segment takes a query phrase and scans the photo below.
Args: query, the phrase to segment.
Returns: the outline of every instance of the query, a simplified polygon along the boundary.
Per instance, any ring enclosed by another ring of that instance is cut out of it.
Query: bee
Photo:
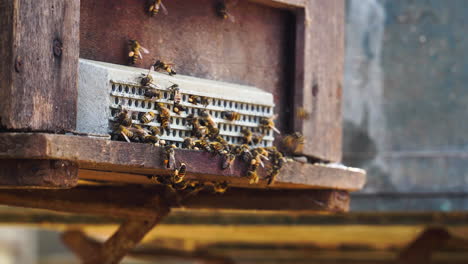
[[[121,108],[120,112],[115,116],[115,121],[120,125],[122,125],[128,127],[132,125],[132,116],[128,110],[124,108]]]
[[[219,134],[215,139],[215,140],[223,145],[225,149],[230,149],[229,143],[221,136]]]
[[[148,12],[153,16],[158,14],[161,9],[165,15],[169,14],[166,8],[162,2],[162,0],[149,0],[148,5]]]
[[[185,137],[187,138],[184,138],[184,140],[182,144],[183,148],[189,149],[193,149],[194,145],[193,139],[189,137]]]
[[[223,110],[222,115],[226,120],[231,121],[235,121],[240,120],[241,116],[238,112],[230,111],[224,111]]]
[[[250,161],[253,157],[252,152],[251,154],[250,149],[248,145],[244,144],[240,146],[240,153],[241,159],[245,162],[246,162]]]
[[[208,152],[212,152],[212,150],[208,142],[202,139],[200,140],[198,140],[194,141],[194,144],[196,148],[204,150]]]
[[[134,126],[129,128],[130,132],[131,130],[135,136],[142,142],[146,143],[150,143],[154,144],[158,143],[159,139],[157,136],[151,134],[140,126],[138,125],[134,125]]]
[[[175,104],[179,104],[181,102],[182,98],[178,84],[174,84],[167,88],[171,93],[170,100],[173,100]]]
[[[185,163],[181,163],[181,165],[179,169],[174,170],[174,172],[172,178],[172,182],[176,184],[182,182],[186,174],[186,165]]]
[[[155,126],[151,126],[149,129],[152,134],[152,135],[156,136],[160,134],[160,130],[159,128]]]
[[[169,109],[165,107],[163,103],[158,103],[158,109],[160,113],[159,118],[160,124],[161,122],[161,127],[167,131],[168,134],[170,130],[170,117],[171,119],[170,111]]]
[[[175,150],[176,146],[174,145],[170,145],[166,147],[165,146],[166,156],[164,160],[164,165],[168,168],[173,168],[175,164]]]
[[[203,119],[204,122],[206,122],[206,125],[209,129],[211,133],[213,129],[215,132],[217,128],[217,125],[213,118],[212,117],[208,112],[209,111],[203,110],[200,115]],[[219,133],[219,130],[218,131]]]
[[[202,97],[204,96],[200,97],[201,104],[206,108],[210,103],[210,99],[206,97]]]
[[[145,97],[151,99],[151,100],[160,99],[161,97],[161,92],[156,89],[147,89],[144,94]]]
[[[310,115],[305,108],[301,108],[297,109],[297,117],[302,120],[306,120],[309,119]]]
[[[199,121],[200,121],[198,117],[196,117],[192,114],[191,114],[187,116],[187,123],[192,126],[192,135],[198,138],[204,138],[207,133],[208,132],[206,127],[201,125]]]
[[[217,2],[215,7],[216,13],[218,16],[224,20],[229,20],[229,21],[234,23],[235,21],[235,17],[231,14],[229,13],[226,1],[225,0],[221,0]]]
[[[228,153],[224,155],[224,157],[222,165],[222,169],[226,169],[231,167],[231,166],[234,162],[236,158],[236,156],[235,155],[231,153]]]
[[[293,133],[293,134],[285,136],[282,141],[282,145],[286,151],[287,151],[293,154],[298,154],[303,152],[304,142],[304,138],[302,134],[298,132]]]
[[[275,181],[277,176],[278,176],[281,169],[286,161],[286,160],[281,152],[277,151],[276,147],[272,147],[269,151],[270,152],[272,168],[269,170],[268,181],[268,185],[272,185]]]
[[[253,135],[251,131],[245,128],[241,130],[241,135],[242,133],[243,137],[244,144],[251,144],[253,137]]]
[[[141,77],[140,84],[145,87],[148,86],[153,83],[153,78],[151,74],[150,76],[151,71],[153,70],[153,66],[151,66],[147,74],[143,74],[142,73],[143,77]]]
[[[248,177],[250,185],[251,184],[255,184],[259,182],[259,178],[257,173],[258,167],[259,163],[258,165],[257,159],[253,158],[251,161],[251,163],[249,169],[247,173],[247,177]]]
[[[219,193],[220,194],[225,193],[228,188],[228,182],[224,181],[223,182],[219,182],[213,183],[213,189],[215,193]]]
[[[130,59],[130,64],[134,64],[137,62],[138,58],[143,59],[142,52],[148,54],[149,52],[146,48],[142,47],[138,41],[134,40],[129,40],[129,43],[130,51],[128,55],[128,56]]]
[[[131,139],[135,139],[135,135],[129,128],[122,125],[119,125],[116,130],[115,132],[123,137],[127,142],[131,142],[130,138]]]
[[[208,143],[210,147],[213,152],[218,152],[216,153],[221,154],[224,149],[224,145],[219,142],[213,141],[215,142],[210,142]]]
[[[153,66],[155,70],[161,70],[166,71],[170,76],[175,75],[177,74],[175,70],[172,67],[175,65],[172,63],[167,63],[160,60],[157,60]]]
[[[255,146],[256,145],[260,144],[263,140],[264,136],[263,134],[255,133],[252,137],[252,142]]]
[[[194,105],[201,104],[201,98],[198,96],[194,95],[190,95],[188,98],[188,102],[194,104]]]
[[[269,130],[271,129],[275,132],[279,134],[281,134],[279,130],[275,127],[274,121],[277,117],[277,115],[271,117],[270,118],[264,117],[261,119],[260,120],[260,127],[265,130]]]
[[[152,121],[156,118],[156,114],[150,111],[145,113],[140,117],[140,121],[145,124],[150,122]]]

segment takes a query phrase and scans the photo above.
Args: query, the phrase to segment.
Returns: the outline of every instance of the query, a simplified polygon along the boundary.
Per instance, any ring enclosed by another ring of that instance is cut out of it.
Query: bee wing
[[[143,47],[140,47],[140,48],[144,53],[149,54],[150,53],[149,50]]]
[[[121,135],[125,138],[127,142],[131,142],[129,138],[126,136],[124,132],[121,132]]]
[[[274,131],[275,132],[280,135],[281,135],[281,133],[276,127],[272,127],[272,128]]]
[[[162,10],[165,15],[168,15],[168,11],[162,2],[161,1],[160,6]]]

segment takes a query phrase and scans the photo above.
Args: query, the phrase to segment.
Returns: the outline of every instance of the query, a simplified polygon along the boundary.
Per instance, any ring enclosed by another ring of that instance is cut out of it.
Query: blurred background
[[[465,120],[468,112],[468,94],[466,84],[468,80],[468,35],[465,28],[468,23],[468,0],[348,0],[347,4],[346,49],[343,103],[344,140],[343,163],[348,166],[364,168],[368,174],[365,190],[352,195],[352,211],[459,211],[468,209],[468,124]],[[57,232],[37,231],[33,229],[4,227],[0,232],[0,263],[70,263],[71,254],[60,244]]]

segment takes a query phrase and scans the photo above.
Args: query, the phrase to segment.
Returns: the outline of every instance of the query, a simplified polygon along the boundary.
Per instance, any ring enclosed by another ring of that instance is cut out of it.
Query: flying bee
[[[156,114],[150,111],[145,113],[140,117],[140,121],[145,124],[150,122],[152,121],[156,118]]]
[[[241,130],[241,135],[242,133],[243,137],[244,144],[250,144],[252,142],[253,136],[252,132],[249,130],[245,128]]]
[[[175,170],[172,177],[172,182],[177,184],[178,183],[182,182],[186,174],[186,164],[182,162],[180,168]]]
[[[120,125],[122,125],[128,127],[132,125],[132,116],[128,109],[123,108],[122,107],[120,111],[115,117],[115,121]]]
[[[168,168],[173,168],[175,164],[175,150],[176,146],[174,145],[170,145],[165,148],[166,154],[166,156],[164,160],[164,165]]]
[[[185,137],[187,138],[184,138],[184,140],[182,144],[183,148],[189,149],[193,149],[194,145],[193,139],[189,137]]]
[[[225,20],[229,20],[229,21],[234,23],[235,22],[235,18],[228,10],[228,5],[225,0],[221,0],[217,2],[215,6],[216,14],[221,18]]]
[[[138,41],[134,40],[129,40],[129,43],[130,51],[128,55],[128,56],[130,59],[130,64],[134,64],[137,62],[138,58],[143,59],[142,52],[148,54],[149,52],[146,48],[142,47]]]
[[[241,116],[240,113],[232,111],[224,111],[223,110],[222,115],[226,120],[231,121],[235,121],[240,120]]]
[[[222,182],[217,182],[213,183],[213,189],[215,193],[219,193],[220,194],[225,193],[228,188],[228,182],[224,181]]]
[[[307,111],[306,109],[301,107],[302,108],[297,109],[297,117],[302,120],[306,120],[309,119],[310,115]]]
[[[274,121],[277,117],[277,115],[275,115],[269,118],[265,117],[264,117],[260,119],[260,127],[265,130],[269,130],[271,129],[275,132],[279,134],[281,134],[279,130],[275,127]]]
[[[293,134],[285,136],[282,141],[282,144],[285,150],[293,154],[297,154],[302,153],[304,145],[304,138],[302,134],[298,132],[293,133]]]
[[[162,2],[162,0],[149,0],[148,3],[148,12],[153,16],[158,14],[161,9],[165,15],[169,14],[166,8]]]
[[[170,76],[175,75],[177,74],[175,70],[173,68],[174,64],[172,63],[167,63],[163,61],[159,60],[157,60],[153,66],[155,70],[161,70],[166,71]]]
[[[235,155],[231,153],[228,153],[224,155],[223,163],[222,164],[222,169],[226,169],[231,167],[231,166],[234,162],[236,157]]]
[[[165,107],[163,103],[158,103],[158,109],[160,113],[159,118],[160,124],[161,122],[161,127],[167,131],[168,134],[170,130],[170,119],[171,115],[170,114],[170,110],[166,107]]]

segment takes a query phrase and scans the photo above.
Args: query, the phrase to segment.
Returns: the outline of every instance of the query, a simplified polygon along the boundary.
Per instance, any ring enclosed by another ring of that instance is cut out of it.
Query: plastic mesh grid
[[[241,132],[245,127],[253,132],[260,133],[259,126],[261,117],[271,117],[273,114],[273,105],[264,105],[248,103],[235,100],[230,100],[224,97],[225,95],[217,97],[215,92],[208,94],[183,89],[183,86],[179,87],[182,97],[181,105],[187,108],[187,112],[182,112],[180,115],[173,112],[173,101],[169,100],[170,96],[170,91],[165,88],[157,87],[161,94],[161,98],[156,100],[151,100],[143,96],[147,89],[137,84],[116,82],[111,81],[110,106],[111,110],[109,120],[112,122],[122,106],[133,112],[132,119],[134,124],[139,124],[146,127],[151,126],[155,126],[160,127],[160,123],[156,119],[152,122],[143,125],[138,118],[139,114],[150,111],[159,114],[157,107],[157,102],[166,103],[166,107],[171,110],[171,129],[169,133],[161,129],[161,133],[160,138],[178,147],[182,146],[183,138],[191,136],[191,127],[186,123],[187,115],[194,113],[197,116],[199,112],[206,109],[218,125],[221,136],[230,143],[235,144],[242,144],[243,141]],[[188,102],[189,95],[203,96],[209,99],[210,104],[206,106],[200,104],[196,105]],[[221,113],[224,111],[234,111],[242,115],[239,121],[229,121],[223,118]],[[261,146],[268,147],[273,145],[273,131],[270,130],[264,137],[262,142],[256,146]]]

